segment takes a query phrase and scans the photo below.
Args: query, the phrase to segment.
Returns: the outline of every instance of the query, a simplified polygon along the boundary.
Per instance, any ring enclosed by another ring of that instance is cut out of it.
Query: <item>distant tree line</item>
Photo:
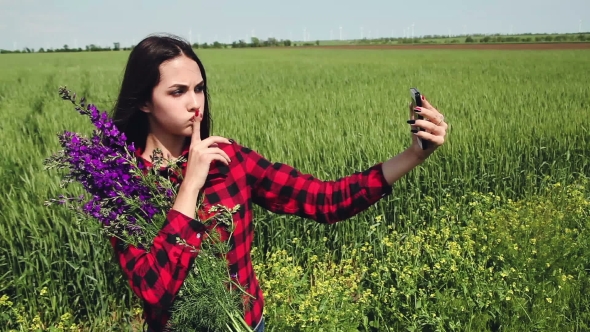
[[[133,47],[120,47],[120,43],[115,42],[112,47],[101,47],[94,44],[86,45],[84,49],[80,48],[70,48],[67,44],[60,48],[53,49],[51,48],[46,49],[40,48],[36,51],[33,49],[27,47],[21,50],[17,50],[13,51],[0,49],[0,54],[5,53],[39,53],[70,52],[89,52],[106,51],[110,51],[129,50]]]
[[[517,42],[590,42],[590,36],[585,33],[559,34],[538,34],[526,33],[517,35],[485,34],[477,34],[453,36],[443,35],[427,35],[417,38],[383,38],[350,40],[345,42],[349,44],[388,44],[392,43],[401,44],[416,44],[443,43],[492,43]],[[210,43],[194,43],[192,48],[201,49],[247,48],[264,47],[284,47],[307,46],[318,46],[322,43],[318,40],[314,42],[294,42],[290,40],[279,40],[275,38],[270,38],[263,40],[253,36],[249,42],[243,40],[235,41],[230,44],[217,42]],[[84,49],[80,48],[71,48],[66,44],[61,48],[49,49],[39,48],[36,52],[34,49],[26,47],[21,50],[8,50],[0,49],[0,54],[15,53],[42,53],[65,52],[89,52],[130,50],[135,46],[125,47],[121,47],[119,42],[115,42],[112,47],[102,47],[94,44],[86,45]]]
[[[256,37],[252,37],[249,43],[244,40],[235,41],[230,44],[226,44],[216,41],[211,44],[205,43],[201,44],[195,43],[193,45],[194,48],[232,48],[237,48],[260,47],[280,47],[278,46],[287,47],[294,46],[293,42],[289,40],[279,40],[275,38],[269,38],[266,40],[262,40]]]
[[[216,41],[212,43],[193,43],[192,46],[197,49],[208,49],[237,48],[260,47],[284,47],[297,46],[297,44],[289,40],[279,40],[274,38],[270,38],[266,40],[262,40],[253,36],[249,43],[243,40],[235,41],[230,44],[222,43]],[[87,45],[84,49],[80,48],[70,48],[67,44],[60,48],[53,49],[51,48],[46,49],[42,48],[35,50],[27,47],[21,50],[6,50],[0,49],[0,54],[5,53],[42,53],[65,52],[87,52],[131,50],[135,45],[128,47],[121,47],[119,42],[115,42],[112,47],[101,47],[93,44]],[[314,43],[299,43],[299,46],[304,46],[319,45],[319,40]]]
[[[491,43],[514,42],[581,42],[590,41],[590,36],[583,34],[570,34],[566,35],[555,35],[533,36],[528,35],[514,36],[502,36],[500,35],[477,37],[468,36],[465,40],[466,43],[474,43],[478,42],[483,43]]]
[[[541,42],[590,42],[590,36],[585,33],[559,34],[534,34],[529,33],[525,34],[512,35],[492,34],[488,35],[484,34],[476,34],[452,36],[446,35],[429,35],[413,38],[394,38],[362,39],[353,41],[357,44],[387,44],[391,43],[404,44],[418,44],[461,43],[501,43],[520,42],[524,43]]]

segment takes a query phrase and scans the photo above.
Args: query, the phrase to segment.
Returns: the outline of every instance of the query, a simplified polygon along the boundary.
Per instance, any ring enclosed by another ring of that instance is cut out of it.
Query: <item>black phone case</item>
[[[414,104],[414,106],[421,107],[422,107],[422,102],[421,95],[418,89],[416,88],[411,88],[411,93]],[[429,142],[420,138],[418,138],[422,146],[423,151],[424,150],[428,149],[429,145]],[[416,119],[420,119],[421,120],[425,118],[418,113],[414,112],[414,115]],[[423,131],[424,131],[424,129],[418,126],[418,130]]]

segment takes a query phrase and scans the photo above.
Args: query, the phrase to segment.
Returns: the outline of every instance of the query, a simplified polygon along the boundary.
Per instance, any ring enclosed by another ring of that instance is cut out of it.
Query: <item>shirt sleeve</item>
[[[363,171],[360,171],[333,181],[326,181],[320,180],[309,174],[304,174],[298,170],[286,164],[277,162],[271,162],[258,153],[246,147],[240,147],[241,152],[244,156],[248,181],[252,191],[252,198],[254,203],[270,211],[280,214],[291,214],[311,219],[321,223],[329,224],[348,219],[361,212],[392,192],[392,187],[385,179],[382,169],[382,163],[378,163]]]
[[[177,237],[183,239],[192,246],[199,249],[206,228],[200,221],[191,218],[175,210],[170,210],[167,215],[167,219],[159,233],[155,238],[149,251],[125,244],[121,240],[114,237],[110,239],[117,258],[124,273],[128,280],[133,291],[138,297],[154,307],[164,309],[171,305],[185,278],[191,265],[198,253],[194,249],[176,242]]]

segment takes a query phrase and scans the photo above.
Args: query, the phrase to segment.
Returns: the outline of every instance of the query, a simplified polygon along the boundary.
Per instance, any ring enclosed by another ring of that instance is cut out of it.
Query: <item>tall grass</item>
[[[395,185],[394,194],[362,214],[342,223],[328,227],[298,218],[274,215],[256,208],[256,246],[264,252],[286,249],[302,265],[310,257],[313,247],[304,252],[292,239],[303,238],[328,252],[336,260],[346,257],[341,246],[369,242],[371,232],[377,232],[381,239],[387,235],[387,228],[371,229],[372,220],[381,214],[384,223],[397,232],[410,232],[416,224],[436,222],[434,212],[422,208],[425,197],[432,197],[432,206],[443,205],[448,196],[458,198],[473,191],[492,192],[504,199],[518,199],[539,194],[542,182],[548,179],[565,184],[575,182],[579,174],[590,174],[590,88],[586,81],[590,59],[588,51],[501,52],[452,51],[218,50],[200,50],[210,81],[214,133],[232,138],[273,160],[285,162],[322,179],[335,179],[366,168],[401,152],[409,143],[408,109],[409,87],[417,86],[445,116],[450,126],[447,144],[425,163]],[[57,96],[57,87],[66,85],[103,109],[112,108],[128,53],[110,53],[1,55],[0,68],[0,294],[6,294],[33,318],[41,309],[46,321],[56,321],[66,312],[75,313],[94,326],[109,319],[123,320],[135,302],[110,255],[108,242],[98,246],[93,230],[80,230],[67,212],[46,209],[42,202],[59,191],[57,177],[43,170],[42,160],[58,148],[56,134],[62,130],[90,131],[90,125]],[[38,296],[44,286],[50,298]]]

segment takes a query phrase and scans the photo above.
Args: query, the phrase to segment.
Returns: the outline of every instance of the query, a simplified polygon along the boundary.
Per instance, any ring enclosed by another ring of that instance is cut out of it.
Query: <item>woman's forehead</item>
[[[177,81],[182,82],[185,84],[199,84],[203,79],[199,66],[195,61],[185,56],[180,56],[163,63],[160,67],[160,72],[161,82]]]

